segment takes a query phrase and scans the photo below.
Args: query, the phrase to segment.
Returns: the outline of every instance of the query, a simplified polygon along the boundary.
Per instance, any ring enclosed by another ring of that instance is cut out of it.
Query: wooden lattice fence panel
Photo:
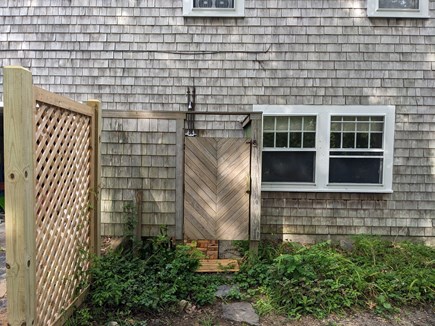
[[[51,325],[71,303],[81,285],[86,283],[85,274],[80,272],[88,269],[88,262],[81,251],[89,251],[90,241],[90,213],[91,165],[92,161],[91,146],[91,117],[73,112],[45,103],[37,101],[37,107],[35,116],[36,130],[36,168],[35,172],[36,182],[36,296],[37,325]]]
[[[10,177],[6,184],[6,192],[9,199],[6,204],[6,231],[7,249],[8,321],[10,325],[57,325],[63,323],[74,307],[85,295],[88,285],[89,254],[98,252],[98,199],[96,192],[98,181],[98,115],[99,105],[93,102],[88,105],[81,104],[31,85],[30,72],[12,67],[5,69],[5,84],[18,84],[5,87],[5,118],[8,122],[9,135],[5,137],[5,146],[12,151],[6,154],[6,170]],[[30,129],[30,134],[21,136],[19,129],[24,127]],[[22,186],[24,197],[17,191]]]

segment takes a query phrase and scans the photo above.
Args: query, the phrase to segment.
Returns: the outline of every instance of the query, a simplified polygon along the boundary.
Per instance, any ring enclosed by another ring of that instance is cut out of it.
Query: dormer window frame
[[[429,18],[429,0],[418,0],[418,8],[414,9],[410,8],[393,8],[395,7],[387,8],[383,8],[379,5],[381,0],[367,0],[367,13],[368,17],[391,18]]]
[[[245,0],[234,0],[234,8],[202,8],[194,7],[194,0],[183,0],[183,16],[186,17],[244,17],[244,6]]]

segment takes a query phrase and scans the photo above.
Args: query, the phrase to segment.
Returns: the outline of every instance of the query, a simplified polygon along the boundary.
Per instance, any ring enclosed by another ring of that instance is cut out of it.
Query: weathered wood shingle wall
[[[323,236],[365,232],[395,236],[404,235],[434,238],[435,194],[435,144],[434,140],[435,110],[435,24],[434,19],[435,1],[430,1],[430,19],[367,19],[365,0],[245,0],[245,18],[182,18],[182,0],[79,1],[43,0],[6,0],[0,2],[0,66],[19,64],[32,69],[36,84],[79,100],[96,97],[102,100],[104,110],[186,110],[186,87],[197,86],[197,110],[226,111],[250,111],[253,104],[364,104],[396,105],[396,121],[393,195],[290,193],[263,193],[263,231],[265,235],[291,238],[303,234]],[[128,145],[111,125],[122,121],[105,121],[104,138],[106,149],[104,168],[104,210],[116,219],[125,200],[131,199],[132,189],[139,185],[134,171],[152,168],[137,150],[142,147],[143,132],[125,130],[138,139]],[[227,135],[241,134],[238,124],[227,120],[203,121],[202,129],[226,130]],[[173,223],[170,189],[155,188],[169,196],[163,201],[170,212],[162,214],[162,222]]]
[[[142,205],[142,234],[146,236],[158,234],[160,226],[168,226],[168,230],[171,235],[175,234],[176,170],[176,120],[162,119],[150,119],[106,118],[103,123],[102,140],[102,174],[103,179],[102,200],[102,233],[108,235],[123,235],[126,219],[126,205],[135,206],[134,213],[138,205]],[[142,203],[137,203],[137,191],[142,191]]]

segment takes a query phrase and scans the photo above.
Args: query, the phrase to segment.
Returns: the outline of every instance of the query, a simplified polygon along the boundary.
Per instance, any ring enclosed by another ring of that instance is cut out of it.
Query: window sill
[[[245,16],[244,13],[238,13],[233,11],[213,10],[193,10],[183,14],[184,17],[193,17],[214,18],[220,18],[218,17],[225,18],[242,18]]]
[[[381,11],[377,11],[377,12],[369,14],[368,13],[368,18],[385,18],[406,19],[428,19],[431,17],[428,15],[424,15],[419,13],[409,12],[401,12]]]
[[[336,192],[349,193],[393,193],[393,190],[382,185],[357,185],[359,186],[351,185],[328,185],[324,187],[320,187],[313,184],[299,184],[277,183],[262,183],[261,190],[265,192],[331,192],[338,193]]]

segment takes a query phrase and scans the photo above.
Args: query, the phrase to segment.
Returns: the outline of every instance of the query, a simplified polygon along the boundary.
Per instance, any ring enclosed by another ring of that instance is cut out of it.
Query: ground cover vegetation
[[[139,243],[132,243],[130,247],[110,252],[103,256],[94,258],[90,274],[93,280],[86,304],[74,314],[68,322],[70,326],[87,325],[104,325],[108,320],[117,321],[119,325],[146,325],[144,319],[134,318],[139,314],[177,313],[180,300],[186,300],[196,306],[210,305],[216,300],[214,293],[220,284],[237,283],[237,288],[225,300],[247,300],[252,302],[261,317],[270,313],[296,318],[307,315],[323,318],[332,313],[340,313],[350,309],[368,309],[380,314],[393,314],[401,306],[431,304],[435,303],[435,249],[421,244],[406,242],[392,242],[369,236],[357,236],[346,250],[329,242],[324,242],[313,245],[303,245],[291,242],[279,243],[262,242],[258,255],[249,253],[246,241],[235,243],[243,254],[240,272],[231,277],[227,274],[198,274],[194,272],[202,255],[190,246],[176,246],[163,234],[159,237]]]

